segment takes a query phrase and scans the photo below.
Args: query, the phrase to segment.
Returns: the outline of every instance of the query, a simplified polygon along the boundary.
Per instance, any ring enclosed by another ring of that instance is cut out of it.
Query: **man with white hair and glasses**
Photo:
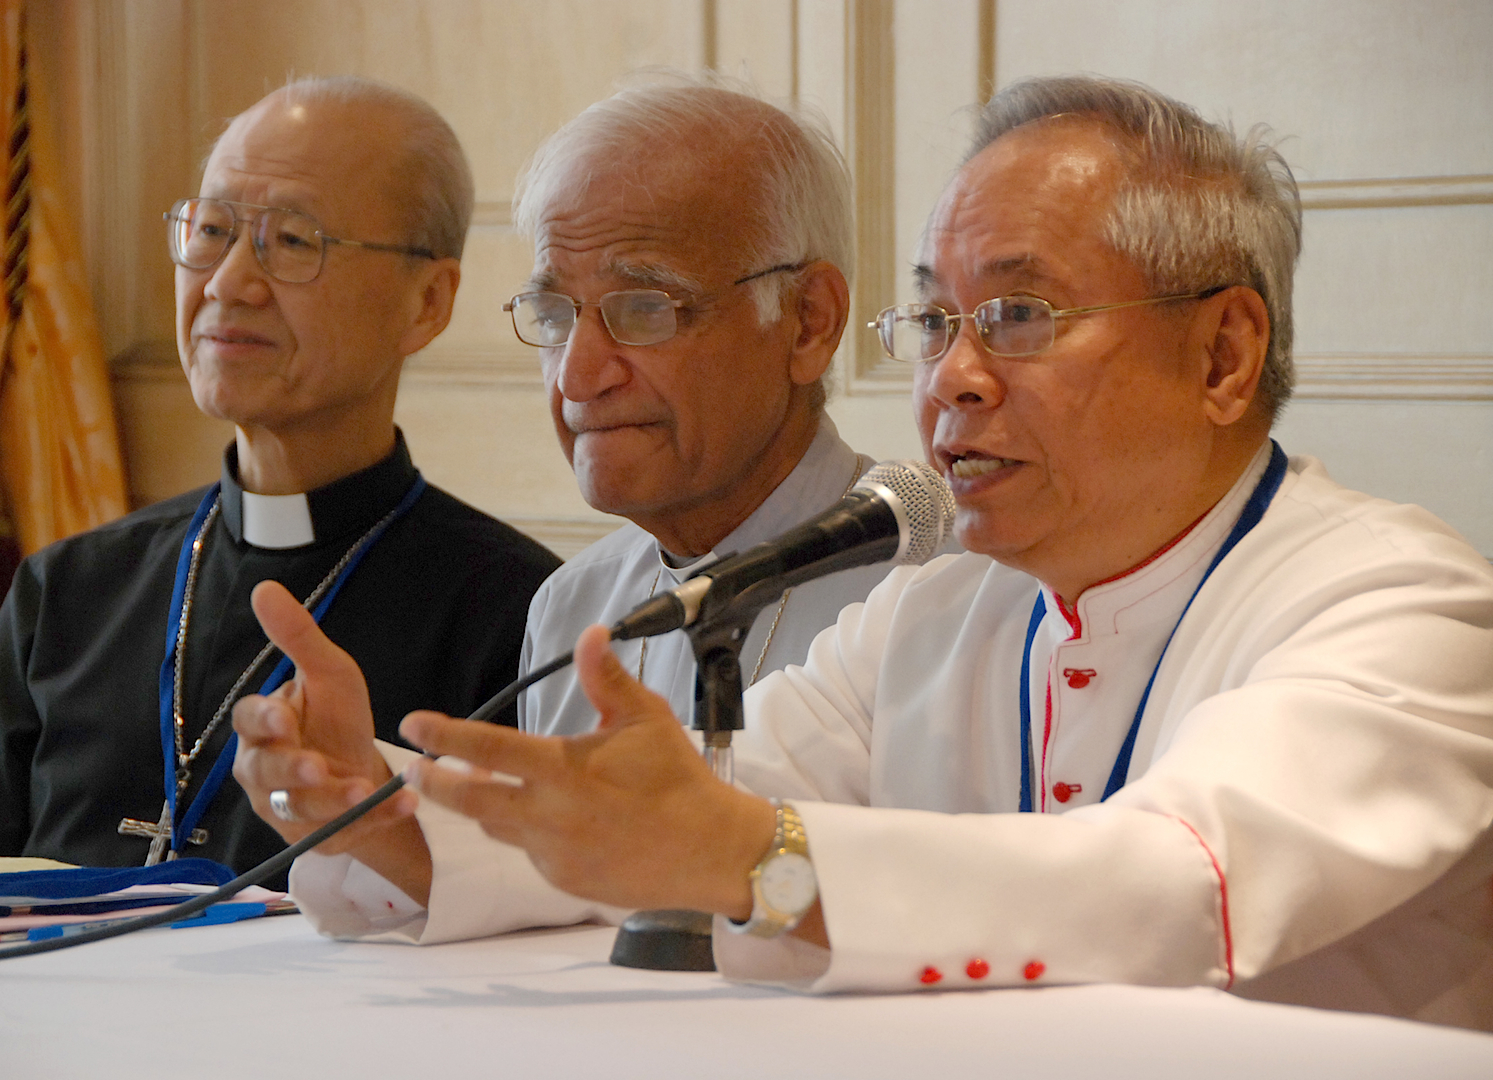
[[[242,694],[271,692],[291,667],[266,641],[249,608],[249,591],[264,578],[282,582],[364,666],[377,731],[393,740],[398,720],[412,708],[433,706],[464,715],[515,677],[528,600],[559,560],[535,542],[423,481],[392,418],[402,362],[441,332],[450,318],[473,196],[469,168],[452,131],[429,105],[410,94],[359,78],[295,81],[231,121],[206,163],[199,196],[181,200],[166,214],[169,252],[176,267],[177,331],[182,364],[199,409],[236,424],[220,481],[43,550],[24,563],[0,612],[0,855],[30,855],[95,866],[121,866],[203,855],[244,871],[283,847],[228,776],[236,751],[228,711]]]
[[[875,323],[891,356],[915,364],[914,409],[928,458],[951,481],[966,553],[899,570],[816,639],[805,666],[774,674],[748,695],[734,788],[713,778],[660,698],[639,685],[593,626],[576,643],[577,678],[603,718],[596,735],[558,741],[417,713],[400,730],[426,753],[462,759],[462,771],[416,759],[406,770],[438,873],[427,895],[409,863],[353,873],[313,854],[297,863],[298,895],[325,932],[424,941],[607,912],[605,905],[694,908],[716,912],[716,961],[726,975],[821,991],[947,989],[1105,981],[1222,987],[1250,997],[1493,1028],[1493,567],[1431,514],[1342,489],[1312,459],[1288,458],[1268,433],[1291,388],[1291,283],[1302,227],[1294,182],[1280,155],[1143,86],[1094,78],[1044,78],[1008,86],[984,108],[976,144],[931,215],[916,271],[919,302],[886,310]],[[340,659],[304,641],[307,685],[336,684]],[[272,633],[293,638],[305,620],[288,611]],[[554,889],[548,894],[515,867],[535,867]]]
[[[657,592],[670,590],[708,560],[771,538],[837,502],[872,463],[842,442],[824,411],[825,375],[847,319],[853,235],[848,173],[827,132],[752,96],[719,85],[658,83],[628,88],[586,109],[543,143],[519,181],[514,224],[535,246],[534,270],[527,287],[507,304],[519,338],[538,347],[557,435],[588,503],[632,522],[574,558],[539,591],[531,608],[523,657],[526,670],[569,651],[586,624],[614,621]],[[886,575],[884,566],[847,571],[793,589],[760,614],[741,647],[744,686],[804,658],[813,637]],[[677,634],[621,646],[619,653],[641,681],[664,695],[686,720],[694,697],[695,663],[687,637]],[[564,674],[533,685],[520,702],[521,727],[542,734],[578,734],[593,729],[597,716],[572,676]]]

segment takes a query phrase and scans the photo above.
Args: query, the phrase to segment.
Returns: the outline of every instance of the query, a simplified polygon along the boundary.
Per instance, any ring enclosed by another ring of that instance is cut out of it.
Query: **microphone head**
[[[937,471],[923,461],[901,460],[878,463],[855,485],[855,489],[871,491],[888,503],[897,515],[903,540],[892,562],[917,565],[925,563],[941,550],[952,535],[956,508],[951,490]]]

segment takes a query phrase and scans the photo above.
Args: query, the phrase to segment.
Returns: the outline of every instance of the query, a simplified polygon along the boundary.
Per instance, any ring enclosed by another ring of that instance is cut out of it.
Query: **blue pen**
[[[41,941],[56,938],[73,936],[88,930],[110,925],[122,921],[122,919],[111,919],[91,922],[53,925],[33,928],[28,931],[26,937],[27,941]]]
[[[257,902],[218,903],[195,916],[167,924],[171,928],[195,927],[230,923],[264,915],[266,911],[266,904]],[[26,941],[39,941],[71,936],[93,929],[124,921],[123,919],[110,919],[81,923],[63,924],[32,928],[27,932]]]
[[[213,905],[194,916],[168,924],[169,928],[179,928],[230,923],[264,915],[266,911],[266,904],[259,902],[224,902]]]

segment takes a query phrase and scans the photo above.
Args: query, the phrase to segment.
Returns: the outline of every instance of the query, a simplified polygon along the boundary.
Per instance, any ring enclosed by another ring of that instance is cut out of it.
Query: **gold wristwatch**
[[[817,884],[802,820],[790,804],[773,799],[776,815],[776,832],[769,851],[749,874],[753,898],[753,908],[750,918],[744,923],[729,920],[732,930],[764,938],[773,938],[795,927],[817,898]]]

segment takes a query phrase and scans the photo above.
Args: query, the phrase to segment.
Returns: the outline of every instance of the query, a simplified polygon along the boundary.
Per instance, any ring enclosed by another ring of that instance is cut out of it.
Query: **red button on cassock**
[[[970,979],[975,980],[984,979],[988,974],[990,969],[988,963],[982,959],[977,958],[971,960],[966,967],[966,973]]]
[[[1076,689],[1085,688],[1098,673],[1093,669],[1079,669],[1067,668],[1062,672],[1070,687]]]
[[[930,985],[934,984],[942,980],[943,976],[941,972],[935,967],[930,966],[924,968],[920,976],[920,981],[925,984]]]
[[[1045,965],[1040,961],[1035,960],[1028,963],[1025,967],[1023,971],[1024,976],[1027,981],[1034,981],[1040,978],[1045,971]]]
[[[1073,795],[1082,791],[1081,784],[1070,784],[1063,782],[1059,782],[1053,786],[1053,795],[1056,800],[1061,803],[1066,803]]]

